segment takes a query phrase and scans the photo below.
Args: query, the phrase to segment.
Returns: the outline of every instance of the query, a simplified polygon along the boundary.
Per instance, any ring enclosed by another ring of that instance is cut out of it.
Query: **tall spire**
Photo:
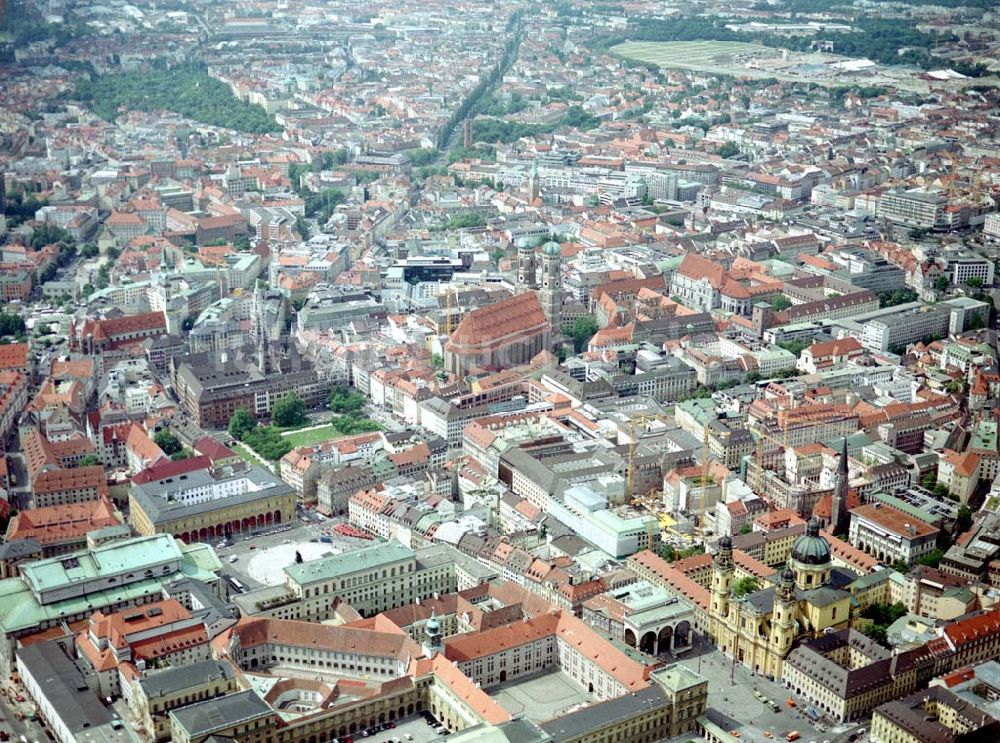
[[[842,534],[847,528],[848,515],[847,510],[847,493],[849,476],[848,471],[848,459],[847,436],[843,440],[840,458],[838,465],[838,471],[837,480],[831,506],[831,529],[834,534]]]

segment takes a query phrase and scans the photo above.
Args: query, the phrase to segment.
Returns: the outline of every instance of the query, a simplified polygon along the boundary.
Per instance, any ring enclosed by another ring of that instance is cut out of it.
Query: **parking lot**
[[[412,715],[395,723],[395,727],[374,732],[361,731],[350,736],[355,742],[376,743],[425,743],[446,739],[445,735],[440,734],[435,731],[436,721],[432,727],[422,715]]]
[[[682,664],[700,673],[709,680],[709,697],[710,719],[728,731],[736,730],[741,740],[759,743],[784,739],[789,732],[798,730],[804,743],[840,740],[859,727],[853,724],[815,723],[806,716],[798,699],[795,708],[788,707],[786,701],[792,696],[780,684],[770,681],[728,658],[702,640],[691,652],[680,660]],[[773,702],[778,707],[776,712],[772,706]]]

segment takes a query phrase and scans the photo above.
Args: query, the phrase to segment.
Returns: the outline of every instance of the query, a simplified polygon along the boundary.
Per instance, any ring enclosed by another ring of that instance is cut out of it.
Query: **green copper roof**
[[[386,543],[380,543],[347,553],[330,555],[314,560],[286,567],[285,572],[289,579],[300,585],[332,579],[365,570],[369,570],[401,561],[414,558],[414,551],[397,541],[393,540]]]

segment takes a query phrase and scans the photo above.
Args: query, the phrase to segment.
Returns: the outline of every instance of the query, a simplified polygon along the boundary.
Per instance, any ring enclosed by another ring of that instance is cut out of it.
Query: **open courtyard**
[[[513,716],[523,715],[532,721],[539,722],[563,715],[582,705],[594,702],[594,697],[559,669],[551,669],[524,679],[519,679],[503,683],[499,687],[490,690],[490,694]]]

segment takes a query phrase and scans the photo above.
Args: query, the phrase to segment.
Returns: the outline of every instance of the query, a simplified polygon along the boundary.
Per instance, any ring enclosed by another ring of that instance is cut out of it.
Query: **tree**
[[[578,104],[568,107],[561,122],[566,126],[574,127],[584,131],[598,127],[600,124],[600,119],[587,112]]]
[[[868,622],[864,627],[862,631],[866,636],[874,640],[883,646],[887,645],[887,626],[876,624],[872,622]]]
[[[208,75],[203,66],[188,64],[173,67],[90,77],[89,81],[82,79],[75,81],[76,97],[84,101],[101,118],[112,121],[119,115],[121,109],[139,111],[169,110],[203,123],[255,134],[280,131],[281,127],[262,107],[237,99],[227,84]]]
[[[876,602],[865,608],[861,613],[862,617],[869,619],[878,624],[882,624],[888,626],[903,616],[907,613],[906,607],[902,602],[898,602],[891,604]]]
[[[752,531],[752,527],[748,524],[745,524],[740,528],[739,533],[742,535],[748,534]]]
[[[360,412],[364,407],[366,400],[364,395],[345,386],[338,386],[333,388],[328,402],[328,406],[331,411],[340,414],[352,414]]]
[[[792,306],[792,302],[788,298],[783,295],[777,295],[771,302],[772,309],[775,311],[783,311],[788,309]]]
[[[306,421],[305,410],[305,405],[301,398],[294,392],[289,392],[281,399],[276,402],[272,408],[272,420],[275,425],[283,427],[290,427],[300,425]]]
[[[18,315],[2,312],[0,315],[0,336],[23,336],[26,331],[26,327],[24,319]]]
[[[934,287],[936,291],[940,292],[944,292],[948,287],[949,283],[947,277],[942,275],[937,278],[934,283]]]
[[[891,564],[892,569],[900,573],[906,573],[910,570],[910,565],[906,561],[900,560],[896,560]]]
[[[170,430],[164,430],[157,433],[154,437],[154,441],[157,445],[167,456],[171,456],[183,450],[183,446],[178,438]]]
[[[310,240],[311,234],[309,223],[300,215],[298,215],[295,222],[296,230],[302,238],[304,240]]]
[[[983,279],[978,276],[973,276],[967,281],[967,285],[972,288],[981,288],[983,285]]]
[[[781,341],[777,345],[781,348],[788,351],[798,357],[804,349],[811,345],[807,342],[798,340]]]
[[[436,149],[432,148],[423,148],[421,149],[410,150],[405,153],[409,156],[413,166],[422,166],[431,164],[437,159],[438,153]]]
[[[431,356],[431,367],[434,369],[442,369],[444,365],[444,361],[441,355],[434,352]]]
[[[99,465],[102,463],[96,455],[91,453],[83,456],[78,462],[76,466],[78,467],[82,467]]]
[[[584,316],[574,320],[571,331],[571,337],[573,338],[574,350],[577,354],[585,350],[589,341],[598,330],[599,326],[595,318],[588,316]]]
[[[286,438],[282,437],[277,429],[272,426],[258,426],[250,431],[245,435],[244,442],[259,455],[264,459],[275,461],[280,459],[292,449],[291,445]]]
[[[759,590],[760,584],[757,578],[752,576],[747,576],[740,579],[734,584],[734,592],[735,596],[739,597]]]
[[[891,292],[884,292],[879,294],[880,306],[884,308],[912,302],[918,299],[917,293],[912,290],[905,288],[901,288]]]
[[[939,566],[940,562],[944,555],[943,551],[939,549],[936,549],[917,559],[917,564],[936,568]]]
[[[955,528],[955,533],[960,534],[965,532],[971,527],[973,522],[970,508],[966,504],[962,504],[957,513]]]
[[[453,216],[447,222],[444,227],[445,230],[456,230],[483,227],[486,223],[485,218],[480,214],[473,212],[468,212]]]
[[[170,456],[171,461],[178,461],[190,458],[192,455],[190,451],[185,449],[176,452],[171,455]]]
[[[242,441],[248,433],[252,431],[256,426],[256,421],[247,408],[239,408],[233,414],[230,419],[228,426],[228,431],[231,436],[236,439]]]
[[[721,158],[727,159],[735,156],[740,153],[740,148],[734,143],[730,142],[726,142],[718,148],[716,152]]]

